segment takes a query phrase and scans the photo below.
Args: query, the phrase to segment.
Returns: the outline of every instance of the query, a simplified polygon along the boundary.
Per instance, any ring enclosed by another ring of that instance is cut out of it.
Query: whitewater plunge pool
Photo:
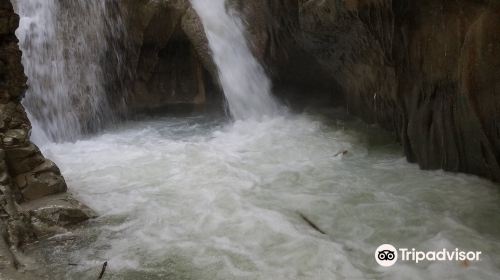
[[[332,121],[321,117],[304,115],[272,118],[261,122],[235,122],[199,115],[182,118],[168,118],[130,122],[116,129],[73,143],[41,145],[47,156],[59,164],[73,194],[96,211],[100,217],[73,231],[36,244],[31,250],[40,255],[51,279],[96,279],[104,261],[109,261],[104,279],[496,279],[500,273],[500,197],[498,186],[472,176],[451,174],[440,171],[420,171],[416,165],[406,163],[398,146],[378,130],[348,119]],[[423,250],[455,249],[482,251],[481,261],[476,263],[446,262],[398,263],[389,269],[378,266],[374,258],[375,248],[384,243]],[[327,234],[322,234],[309,225],[302,216],[306,217]],[[349,152],[344,155],[338,153],[345,150]]]

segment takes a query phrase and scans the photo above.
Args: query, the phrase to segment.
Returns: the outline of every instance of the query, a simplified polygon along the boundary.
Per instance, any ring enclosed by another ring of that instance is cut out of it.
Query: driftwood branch
[[[103,277],[106,270],[107,265],[107,261],[106,260],[103,264],[101,271],[99,275],[98,279],[102,279],[102,277]]]
[[[325,235],[327,234],[314,223],[303,214],[299,212],[298,213],[300,216],[307,224],[320,233]]]

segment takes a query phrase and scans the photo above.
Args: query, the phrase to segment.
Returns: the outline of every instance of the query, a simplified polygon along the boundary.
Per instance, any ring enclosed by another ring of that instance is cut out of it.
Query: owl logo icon
[[[389,267],[394,265],[397,261],[398,257],[397,250],[393,245],[387,244],[383,244],[376,249],[375,254],[375,259],[378,264],[384,267]]]

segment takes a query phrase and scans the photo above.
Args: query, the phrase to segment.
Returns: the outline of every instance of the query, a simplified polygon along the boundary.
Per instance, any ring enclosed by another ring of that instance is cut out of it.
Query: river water
[[[34,244],[28,251],[43,260],[38,272],[49,275],[47,279],[96,279],[104,262],[109,261],[104,279],[319,279],[497,279],[500,273],[500,195],[497,185],[472,176],[423,171],[405,161],[398,146],[378,128],[366,126],[335,111],[318,114],[289,114],[272,98],[270,81],[250,50],[243,21],[235,12],[227,9],[224,0],[191,0],[202,21],[232,119],[210,115],[171,116],[130,121],[88,136],[87,131],[98,131],[105,119],[112,119],[113,113],[107,101],[105,68],[101,61],[112,48],[108,43],[120,40],[122,23],[109,21],[108,1],[17,1],[16,7],[22,18],[18,34],[23,52],[23,62],[31,84],[25,102],[34,127],[33,139],[48,157],[57,163],[67,181],[70,192],[97,212],[99,217],[71,231]],[[422,250],[459,249],[483,252],[481,262],[425,262],[417,264],[401,262],[390,268],[379,267],[374,258],[375,248],[384,243]],[[117,61],[121,61],[119,53],[114,53]]]
[[[99,217],[78,229],[39,243],[32,249],[44,258],[52,279],[96,279],[104,261],[109,261],[105,279],[496,279],[500,273],[500,196],[496,185],[473,176],[446,173],[441,171],[420,171],[416,165],[406,163],[398,147],[376,127],[370,127],[344,117],[339,118],[303,114],[270,118],[259,121],[242,121],[230,122],[222,118],[199,115],[184,117],[167,117],[129,122],[119,127],[74,143],[44,144],[43,151],[60,166],[72,193],[79,199],[97,211]],[[375,248],[384,243],[423,250],[435,250],[445,248],[483,251],[481,262],[467,264],[455,262],[398,263],[389,269],[378,266],[373,256]],[[320,234],[300,216],[306,217],[327,234]],[[349,151],[344,155],[336,155],[343,150]]]

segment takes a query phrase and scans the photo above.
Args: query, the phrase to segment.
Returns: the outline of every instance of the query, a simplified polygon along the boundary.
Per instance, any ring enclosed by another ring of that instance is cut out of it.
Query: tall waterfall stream
[[[78,136],[74,142],[38,142],[46,156],[57,163],[66,179],[71,193],[96,211],[100,216],[74,230],[40,242],[30,247],[30,252],[45,261],[39,269],[54,279],[96,279],[103,262],[109,261],[105,279],[404,279],[496,279],[500,273],[500,196],[495,184],[472,176],[434,171],[422,171],[404,159],[397,145],[377,128],[364,125],[337,112],[292,114],[283,112],[271,96],[270,83],[262,68],[252,56],[244,39],[244,26],[236,15],[225,10],[223,0],[193,0],[192,4],[201,16],[219,72],[222,85],[234,120],[203,114],[132,121],[108,128],[93,136]],[[74,122],[70,113],[67,124],[59,126],[57,110],[72,108],[69,84],[76,86],[73,74],[54,77],[60,69],[85,72],[81,79],[100,80],[99,67],[89,64],[82,68],[59,64],[59,53],[46,62],[37,52],[59,47],[38,40],[55,40],[53,10],[44,10],[53,0],[29,0],[39,6],[19,5],[25,15],[19,32],[25,56],[24,63],[32,86],[25,104],[31,111],[31,95],[48,106],[33,117],[41,123],[39,129],[50,133],[52,140],[65,139],[64,130]],[[378,266],[373,256],[375,248],[385,242],[402,247],[434,250],[443,248],[482,251],[481,261],[476,263],[444,262],[400,263],[389,269]],[[107,105],[100,100],[99,88],[90,88],[94,94],[88,104],[100,115]],[[27,41],[27,33],[38,34]],[[73,57],[95,50],[86,49]],[[313,228],[310,223],[314,223],[324,234]],[[98,30],[88,30],[94,34],[100,34]],[[52,67],[50,72],[42,67]]]
[[[23,63],[26,74],[29,78],[27,93],[23,103],[30,114],[34,126],[33,137],[39,142],[76,140],[87,131],[101,127],[106,121],[112,118],[112,109],[107,99],[105,80],[110,76],[109,69],[105,69],[102,61],[104,57],[112,61],[122,61],[120,53],[109,44],[109,40],[118,39],[123,33],[120,17],[112,16],[111,1],[91,0],[73,0],[69,1],[51,0],[13,0],[15,8],[20,17],[20,25],[16,33],[20,41],[20,47],[23,52]],[[115,70],[120,67],[114,65]]]
[[[267,116],[275,116],[279,114],[280,108],[271,96],[271,84],[262,67],[253,56],[247,44],[244,34],[244,27],[242,22],[238,15],[231,11],[226,9],[225,0],[192,0],[191,2],[201,19],[207,36],[214,60],[219,70],[219,79],[223,89],[231,114],[236,120],[257,119]]]

